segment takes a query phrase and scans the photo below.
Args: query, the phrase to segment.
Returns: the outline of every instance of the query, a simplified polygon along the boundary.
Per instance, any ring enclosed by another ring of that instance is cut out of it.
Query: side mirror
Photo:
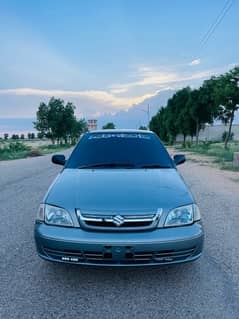
[[[176,156],[175,154],[173,158],[175,163],[177,165],[183,164],[186,160],[186,158],[184,154],[176,154]]]
[[[52,163],[60,165],[65,165],[66,161],[65,156],[60,154],[56,154],[58,155],[53,155],[52,158]]]

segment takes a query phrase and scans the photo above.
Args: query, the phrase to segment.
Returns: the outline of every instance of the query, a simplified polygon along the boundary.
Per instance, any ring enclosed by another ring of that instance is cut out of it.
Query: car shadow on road
[[[91,282],[93,277],[95,283],[96,279],[99,285],[101,283],[103,284],[122,281],[132,282],[136,283],[142,281],[142,278],[151,282],[166,281],[175,281],[176,277],[179,285],[181,280],[183,282],[189,277],[193,277],[200,267],[200,261],[195,261],[197,262],[171,265],[167,265],[148,267],[96,267],[92,267],[73,265],[44,262],[41,268],[48,280],[54,281],[58,280],[70,283],[71,282],[83,284],[85,282]]]

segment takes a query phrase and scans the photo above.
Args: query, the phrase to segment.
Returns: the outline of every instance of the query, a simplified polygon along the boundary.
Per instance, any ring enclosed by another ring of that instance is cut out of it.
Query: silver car
[[[50,261],[88,265],[113,266],[147,266],[178,263],[193,261],[201,256],[203,245],[203,230],[199,208],[176,168],[181,163],[185,162],[184,155],[175,155],[173,160],[169,155],[161,141],[153,132],[140,130],[100,130],[87,133],[81,138],[67,161],[63,155],[54,155],[52,159],[53,163],[63,165],[63,169],[49,189],[39,208],[35,225],[35,239],[38,255],[44,259]]]

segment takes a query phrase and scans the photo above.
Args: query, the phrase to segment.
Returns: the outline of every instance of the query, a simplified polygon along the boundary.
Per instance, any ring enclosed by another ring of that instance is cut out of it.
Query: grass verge
[[[0,161],[3,160],[11,160],[24,158],[31,157],[41,156],[47,154],[54,153],[54,152],[63,150],[71,147],[71,145],[70,144],[48,145],[44,145],[36,147],[34,147],[30,146],[23,142],[17,142],[12,142],[8,143],[0,144]]]
[[[214,157],[214,163],[218,163],[221,169],[227,170],[238,171],[239,171],[239,167],[234,167],[233,164],[233,156],[234,152],[239,152],[239,142],[232,142],[228,144],[228,149],[226,150],[224,149],[224,145],[223,143],[215,142],[214,143],[210,142],[202,142],[197,145],[195,144],[186,144],[186,146],[176,146],[176,149],[183,151],[194,153],[207,156],[211,156]]]

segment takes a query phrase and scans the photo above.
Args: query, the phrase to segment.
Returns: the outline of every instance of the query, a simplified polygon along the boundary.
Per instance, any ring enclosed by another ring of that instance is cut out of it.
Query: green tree
[[[166,107],[160,109],[156,115],[151,118],[150,125],[150,129],[158,134],[162,140],[174,143],[176,136],[180,133],[184,135],[184,143],[188,134],[193,138],[196,134],[196,142],[198,145],[200,129],[204,127],[206,123],[213,124],[214,119],[218,118],[225,124],[229,124],[228,133],[225,139],[225,148],[227,148],[228,141],[231,135],[232,125],[236,112],[239,108],[239,67],[235,67],[234,69],[218,77],[215,76],[208,80],[204,81],[200,88],[192,90],[188,87],[182,89],[176,92],[168,101]]]
[[[55,99],[53,96],[48,103],[49,104],[41,103],[40,104],[37,113],[37,120],[34,124],[35,128],[44,136],[52,140],[53,145],[57,139],[58,140],[60,139],[61,133],[62,125],[64,117],[63,111],[64,109],[64,101],[60,99]]]
[[[224,143],[228,135],[228,132],[226,131],[224,131],[222,135],[222,140]],[[229,138],[229,141],[232,141],[233,139],[234,133],[232,132]]]
[[[56,99],[53,97],[49,100],[48,107],[48,119],[49,131],[47,135],[47,137],[51,139],[53,143],[54,144],[56,140],[58,144],[59,143],[61,139],[65,137],[66,133],[66,129],[64,123],[64,118],[65,112],[64,105],[64,101],[60,99]]]
[[[45,103],[41,102],[43,103],[40,103],[38,110],[36,114],[37,120],[36,122],[33,122],[34,126],[41,135],[43,137],[47,137],[47,135],[51,135],[48,118],[49,107]]]
[[[199,140],[199,131],[204,127],[206,123],[213,123],[214,116],[215,110],[215,104],[212,95],[211,89],[206,85],[205,85],[197,89],[196,89],[191,92],[189,101],[187,106],[189,110],[190,114],[195,122],[195,126],[196,144],[198,144]]]
[[[24,140],[25,139],[25,135],[23,134],[21,134],[20,137],[21,140]]]
[[[39,139],[43,139],[44,137],[44,135],[40,132],[37,133],[37,138]]]
[[[83,133],[87,131],[87,123],[84,118],[79,120],[75,120],[75,121],[70,133],[71,140],[71,144],[73,144],[74,145],[81,135]]]
[[[178,99],[177,94],[179,93],[175,93],[172,98],[169,99],[167,105],[166,110],[167,108],[165,119],[165,124],[168,134],[169,138],[169,142],[170,144],[174,144],[176,139],[176,137],[180,132],[180,130],[178,124],[177,118],[179,110],[178,109]]]
[[[19,139],[19,135],[17,134],[13,134],[11,138],[14,140],[18,140]]]
[[[9,136],[9,134],[8,133],[4,133],[4,140],[8,140]]]
[[[236,111],[239,109],[239,86],[238,88],[239,80],[239,67],[236,67],[225,74],[218,77],[216,81],[217,82],[215,88],[216,103],[218,107],[218,114],[217,118],[221,120],[225,125],[229,124],[228,131],[224,144],[224,148],[227,149],[230,138],[232,131],[232,126],[235,116]]]
[[[59,137],[61,137],[63,138],[65,143],[69,142],[68,141],[71,137],[72,133],[77,125],[77,121],[75,115],[74,116],[75,107],[72,102],[68,102],[65,106],[63,112],[63,120],[61,128],[61,133],[60,131]]]
[[[173,113],[175,123],[174,124],[175,128],[175,132],[178,134],[179,133],[183,135],[183,142],[185,146],[186,137],[189,135],[191,136],[195,134],[195,123],[189,111],[188,104],[190,97],[191,91],[190,87],[186,87],[176,92],[173,99],[174,103],[174,115]]]
[[[139,130],[147,130],[149,129],[145,126],[141,126],[140,125]]]
[[[177,120],[178,126],[180,122],[179,130],[180,132],[183,136],[183,144],[185,147],[185,144],[187,136],[191,136],[191,140],[193,140],[193,136],[195,136],[196,132],[196,123],[192,117],[190,113],[190,111],[188,107],[188,102],[180,111],[180,112],[178,115],[178,116]]]
[[[165,107],[161,107],[159,111],[156,114],[156,115],[151,118],[149,125],[150,130],[156,133],[164,142],[168,142],[169,141],[169,137],[168,132],[166,125],[167,111],[168,109]]]
[[[191,140],[195,134],[196,136],[196,140],[198,144],[199,130],[203,127],[205,123],[212,123],[215,113],[215,104],[212,93],[212,82],[209,81],[200,88],[196,90],[192,90],[188,87],[178,90],[168,101],[166,107],[161,109],[151,120],[150,125],[151,130],[155,131],[164,141],[169,141],[170,143],[174,143],[178,134],[183,134],[184,145],[187,136],[191,136]]]
[[[48,104],[40,103],[37,113],[37,121],[33,124],[38,131],[41,137],[46,137],[51,139],[53,144],[56,142],[59,143],[66,143],[70,142],[74,144],[77,139],[86,129],[86,124],[85,120],[77,120],[75,116],[75,107],[73,103],[69,102],[65,105],[63,100],[52,97],[49,101]]]
[[[113,122],[109,122],[103,126],[102,129],[115,129],[116,128],[114,123]]]

